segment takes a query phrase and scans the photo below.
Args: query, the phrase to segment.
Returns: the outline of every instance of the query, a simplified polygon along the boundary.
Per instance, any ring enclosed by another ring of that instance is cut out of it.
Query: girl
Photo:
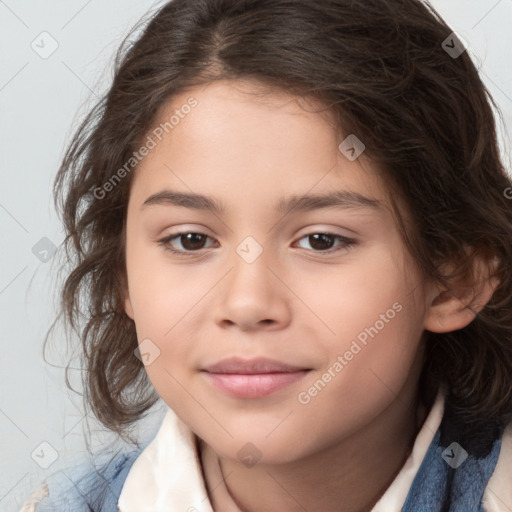
[[[221,512],[370,511],[499,511],[512,507],[512,413],[512,184],[500,160],[490,99],[462,42],[429,5],[416,0],[172,0],[157,13],[135,44],[122,47],[112,88],[87,118],[71,144],[56,178],[55,191],[67,233],[66,246],[73,268],[62,290],[63,306],[71,326],[81,335],[86,373],[86,402],[104,425],[126,439],[128,428],[160,398],[169,407],[157,434],[145,447],[137,443],[100,464],[83,465],[51,476],[24,510]]]

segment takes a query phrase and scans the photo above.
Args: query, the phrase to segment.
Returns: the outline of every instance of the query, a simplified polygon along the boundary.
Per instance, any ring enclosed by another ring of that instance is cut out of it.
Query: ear
[[[134,320],[134,315],[132,306],[131,301],[129,297],[129,294],[127,294],[127,295],[125,298],[125,312],[130,319],[133,320]]]
[[[126,269],[124,268],[120,274],[122,286],[122,292],[124,300],[124,310],[128,317],[132,320],[134,320],[134,314],[132,304],[130,299],[128,283]]]
[[[472,277],[451,282],[449,288],[442,289],[438,288],[430,297],[430,306],[427,312],[424,328],[429,331],[440,333],[449,332],[464,328],[471,323],[491,298],[500,281],[494,274],[499,261],[497,258],[486,260],[479,256],[475,256],[472,271]],[[452,264],[443,266],[451,273],[455,266]]]

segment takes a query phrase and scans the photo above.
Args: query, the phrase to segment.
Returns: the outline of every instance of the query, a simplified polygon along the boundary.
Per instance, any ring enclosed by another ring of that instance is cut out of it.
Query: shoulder
[[[27,498],[20,512],[62,512],[70,510],[77,512],[104,512],[117,509],[117,502],[120,492],[129,470],[142,449],[138,447],[122,451],[108,457],[105,454],[96,461],[84,460],[77,464],[55,472],[45,479]]]
[[[49,493],[47,484],[43,482],[43,483],[33,490],[27,498],[20,511],[21,512],[35,512],[37,503],[39,503],[43,498],[47,497]]]
[[[512,424],[509,424],[506,428],[503,433],[500,452],[496,466],[485,491],[483,502],[483,510],[486,512],[503,512],[512,510]]]

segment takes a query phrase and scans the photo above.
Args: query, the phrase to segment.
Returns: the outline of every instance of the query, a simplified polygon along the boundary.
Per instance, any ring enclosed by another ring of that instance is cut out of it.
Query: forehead
[[[198,148],[208,145],[222,145],[223,152],[210,153],[209,158],[222,157],[226,159],[235,155],[244,153],[251,152],[250,156],[257,159],[256,164],[279,155],[291,161],[298,152],[303,157],[314,157],[319,155],[308,155],[308,150],[313,146],[319,149],[329,150],[339,137],[335,131],[335,125],[332,114],[320,103],[308,98],[298,98],[283,90],[272,89],[258,83],[237,81],[220,80],[181,93],[168,102],[161,111],[156,125],[162,125],[175,113],[179,114],[192,97],[197,101],[197,105],[175,125],[170,133],[163,136],[176,146],[183,141]]]
[[[233,200],[266,207],[271,203],[278,204],[283,196],[328,193],[340,190],[348,190],[386,202],[382,180],[376,166],[363,154],[351,162],[338,148],[345,137],[337,127],[332,114],[318,101],[296,97],[285,91],[271,90],[256,83],[222,80],[193,88],[176,95],[162,109],[147,136],[153,139],[155,146],[141,162],[135,172],[132,193],[139,203],[165,187],[193,193],[215,195],[228,209]]]

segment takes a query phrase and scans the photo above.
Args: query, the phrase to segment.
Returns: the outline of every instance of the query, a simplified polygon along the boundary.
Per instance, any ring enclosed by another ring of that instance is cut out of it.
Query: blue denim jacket
[[[48,477],[45,482],[49,491],[48,496],[39,501],[36,507],[36,512],[117,512],[117,502],[127,475],[132,465],[144,448],[140,447],[129,451],[120,452],[107,463],[94,465],[90,462],[84,462],[74,467],[56,472]]]

